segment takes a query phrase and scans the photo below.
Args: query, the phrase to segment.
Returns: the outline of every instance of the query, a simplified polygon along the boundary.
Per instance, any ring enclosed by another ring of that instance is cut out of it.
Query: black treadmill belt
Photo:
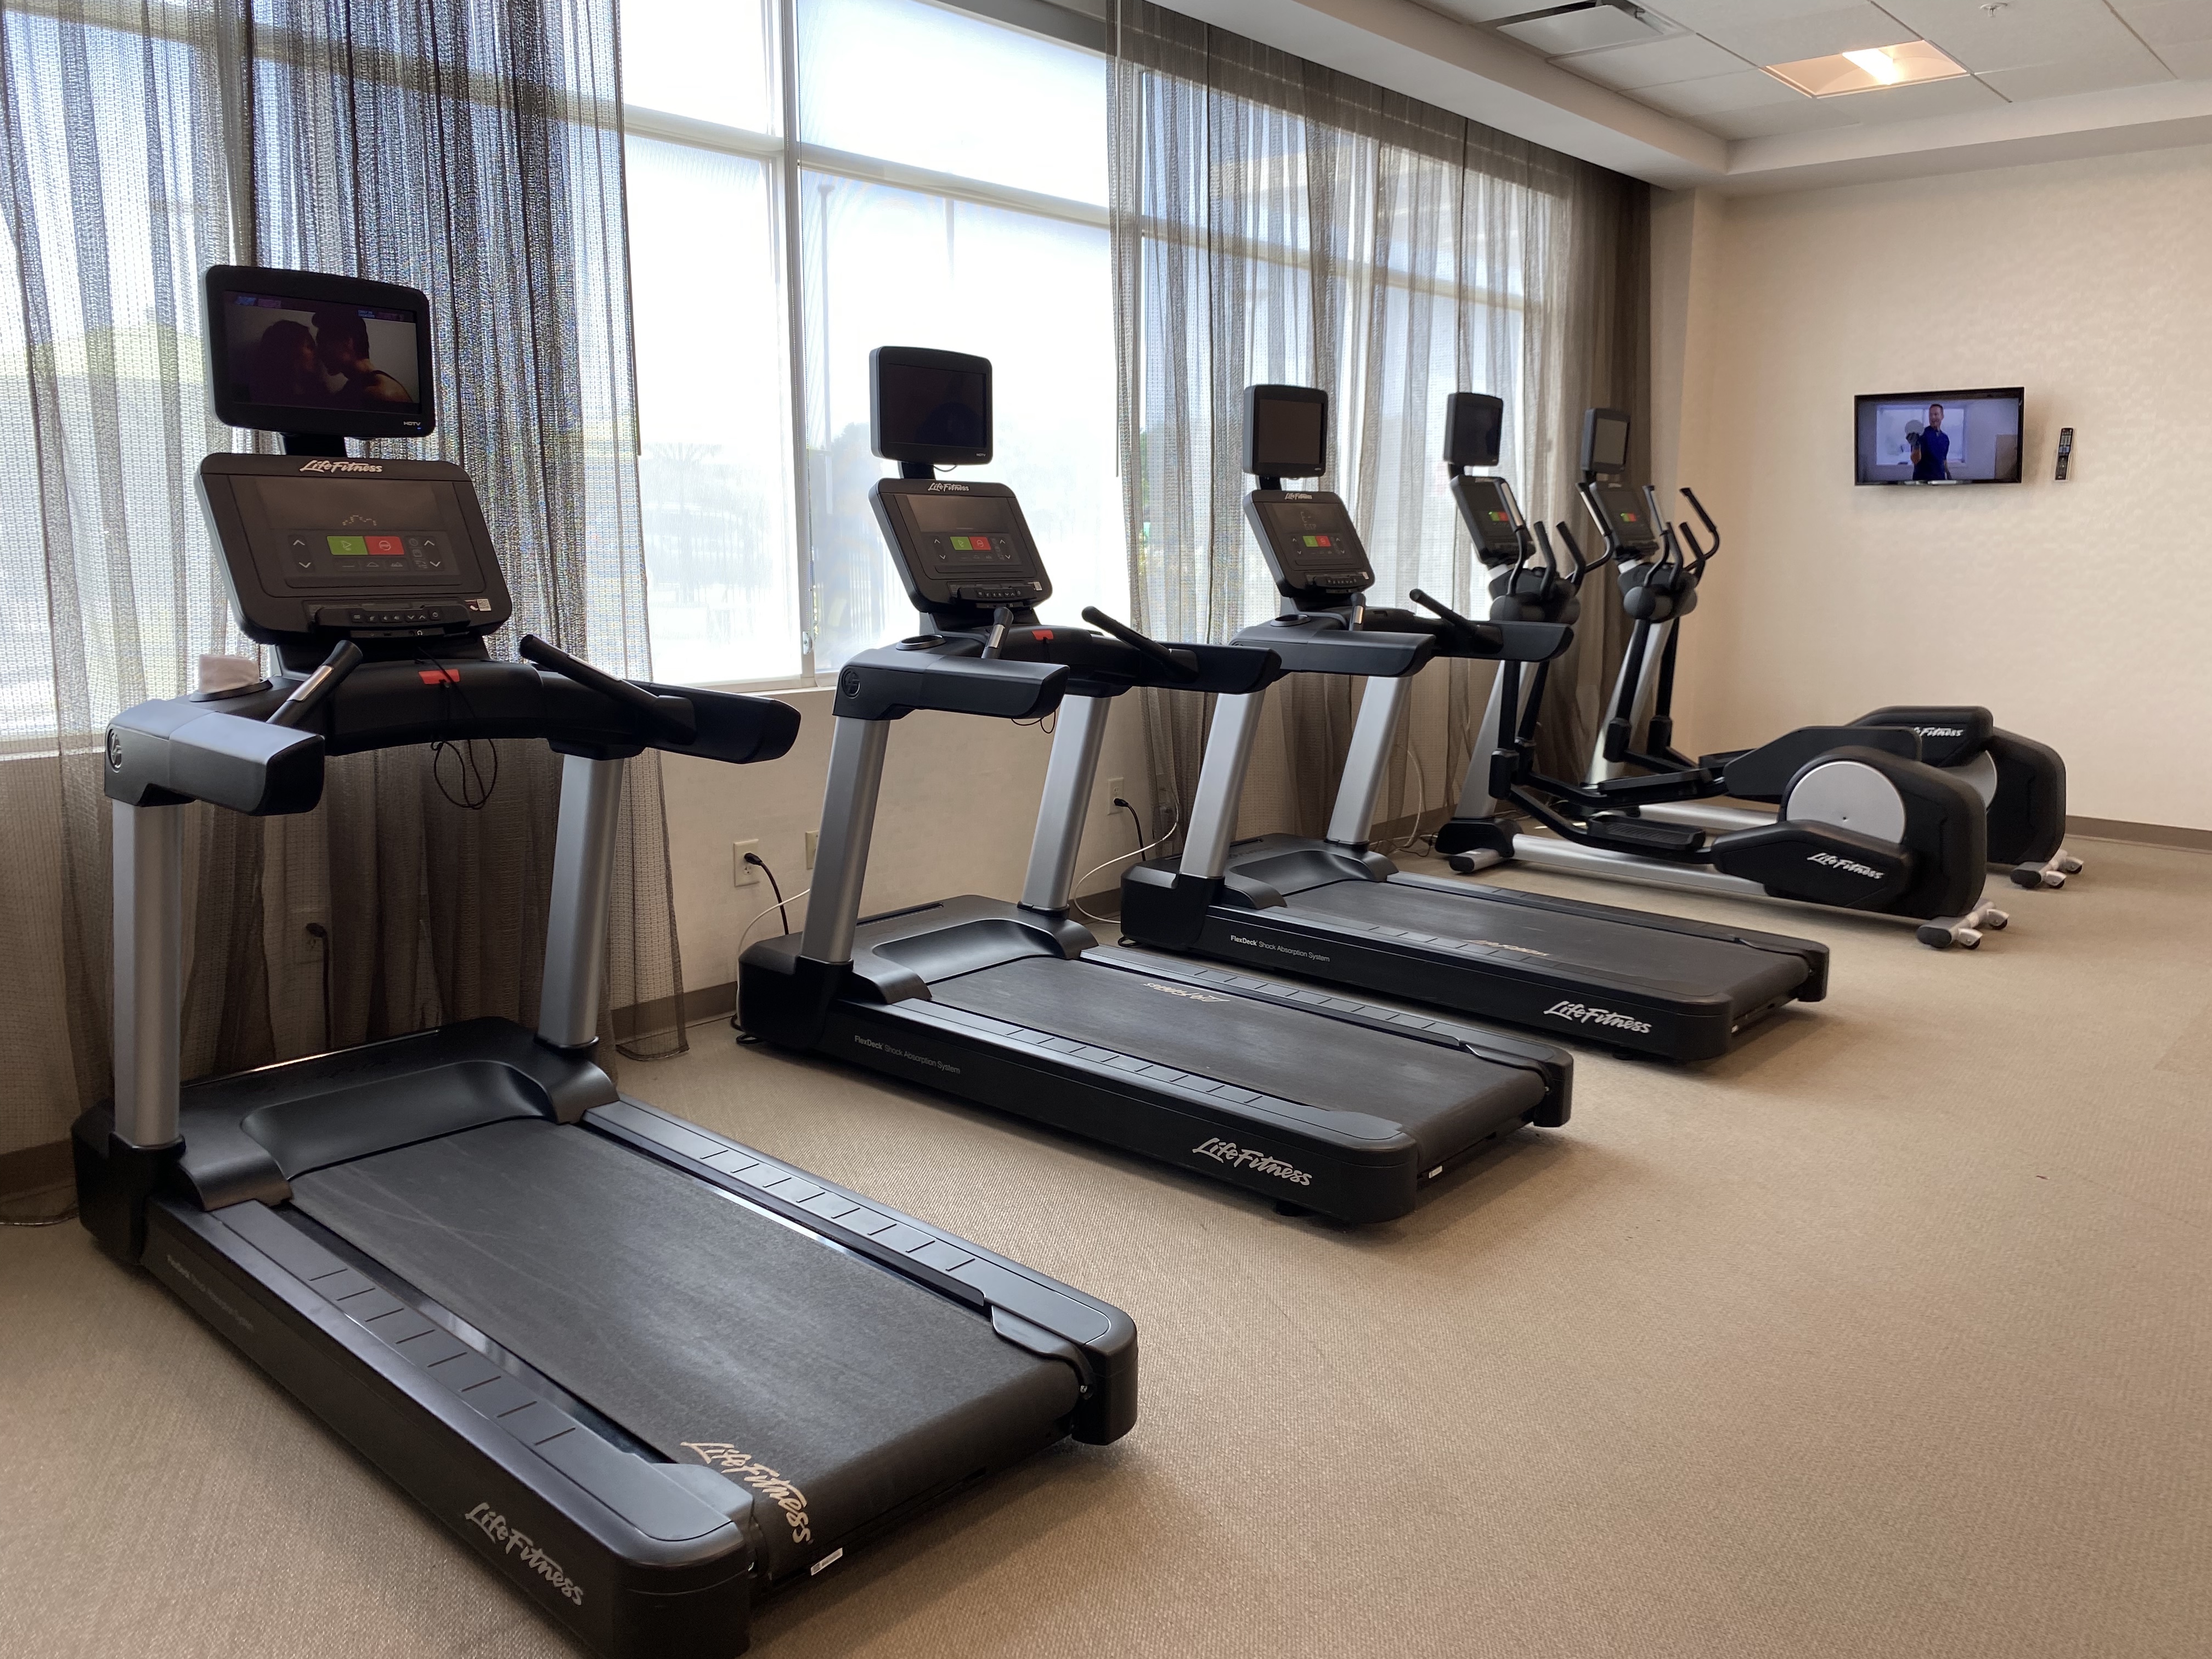
[[[1031,956],[931,984],[932,998],[951,1006],[1324,1109],[1366,1114],[1403,1127],[1428,1152],[1443,1158],[1537,1108],[1546,1097],[1545,1081],[1535,1071],[1485,1060],[1462,1050],[1377,1031],[1300,1010],[1216,993],[1097,963]]]
[[[499,1122],[302,1176],[293,1182],[294,1204],[674,1461],[708,1462],[692,1445],[727,1448],[777,1472],[804,1492],[812,1539],[799,1541],[779,1510],[763,1504],[761,1530],[776,1573],[817,1558],[840,1534],[904,1501],[950,1486],[1020,1448],[1043,1443],[1077,1401],[1074,1370],[1003,1342],[981,1317],[586,1130],[538,1121]]]
[[[1584,968],[1647,981],[1656,990],[1675,995],[1725,995],[1744,1006],[1761,1005],[1802,983],[1808,971],[1801,957],[1741,944],[1591,915],[1489,899],[1478,891],[1462,894],[1399,883],[1346,880],[1300,891],[1285,898],[1286,909],[1333,921],[1393,927],[1409,933],[1493,944],[1525,957],[1527,965],[1570,974]]]

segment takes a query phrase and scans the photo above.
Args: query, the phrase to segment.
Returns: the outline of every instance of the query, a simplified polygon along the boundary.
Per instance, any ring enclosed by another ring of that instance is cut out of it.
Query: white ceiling
[[[1661,0],[1634,13],[1607,4],[1516,23],[1502,20],[1549,9],[1560,0],[1420,0],[1431,9],[1494,32],[1560,67],[1730,141],[1964,113],[2014,103],[2212,76],[2212,0]],[[1956,80],[1814,100],[1761,71],[1769,64],[1917,40],[1929,40],[1973,74]]]
[[[1571,0],[1165,0],[1176,9],[1663,186],[1778,191],[2212,142],[2212,0],[1662,0],[1624,9],[1612,3],[1531,19]],[[1971,71],[1963,77],[1814,100],[1765,72],[1765,65],[1918,39],[1929,40]]]

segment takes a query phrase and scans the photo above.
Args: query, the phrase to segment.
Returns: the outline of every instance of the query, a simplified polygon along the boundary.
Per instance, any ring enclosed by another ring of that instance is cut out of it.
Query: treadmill
[[[1370,845],[1370,830],[1412,676],[1431,655],[1542,664],[1566,647],[1565,614],[1503,590],[1491,621],[1469,620],[1416,589],[1412,596],[1430,615],[1363,607],[1375,577],[1348,510],[1333,492],[1282,489],[1282,478],[1317,476],[1326,469],[1327,394],[1311,388],[1257,385],[1246,392],[1246,469],[1260,478],[1244,508],[1285,605],[1282,616],[1241,631],[1236,642],[1256,646],[1297,641],[1296,670],[1359,676],[1366,683],[1326,838],[1277,835],[1234,841],[1236,818],[1265,690],[1218,701],[1182,855],[1133,869],[1123,879],[1122,931],[1132,943],[1296,975],[1601,1044],[1618,1052],[1688,1062],[1723,1055],[1777,1007],[1825,995],[1828,950],[1815,941],[1403,872]],[[1518,536],[1520,518],[1504,480],[1467,477],[1466,464],[1495,465],[1502,403],[1477,394],[1457,394],[1448,425],[1454,496],[1478,538]],[[1431,642],[1427,653],[1405,653],[1398,643],[1417,629]]]
[[[72,1139],[82,1218],[108,1254],[150,1273],[574,1637],[602,1655],[707,1659],[744,1650],[755,1599],[813,1579],[884,1528],[1065,1437],[1104,1443],[1133,1425],[1137,1351],[1127,1315],[982,1248],[623,1095],[595,1058],[624,759],[649,748],[740,765],[783,756],[798,730],[796,711],[775,701],[617,679],[527,636],[519,662],[491,659],[484,641],[510,621],[510,599],[475,491],[458,465],[345,457],[342,434],[397,434],[399,413],[252,407],[226,373],[242,321],[357,307],[415,339],[414,386],[430,386],[428,303],[416,290],[311,274],[218,266],[207,277],[217,417],[285,430],[287,455],[211,454],[198,480],[242,628],[279,659],[276,678],[226,684],[125,710],[106,733],[115,876],[114,1100],[78,1120]],[[490,1018],[179,1086],[183,820],[190,801],[262,817],[313,811],[329,756],[479,738],[543,739],[564,757],[541,1004],[535,1030]],[[406,417],[431,429],[429,393]]]
[[[1177,1166],[1274,1200],[1282,1210],[1372,1223],[1407,1213],[1427,1186],[1525,1124],[1558,1127],[1569,1115],[1571,1059],[1553,1047],[1243,974],[1103,946],[1068,914],[1076,860],[1111,700],[1135,684],[1247,696],[1283,672],[1277,655],[1253,647],[1163,646],[1091,609],[1083,615],[1099,632],[1037,622],[1051,584],[1012,490],[1002,484],[936,479],[934,467],[989,459],[990,363],[964,355],[886,346],[872,356],[875,452],[902,469],[874,486],[871,499],[902,585],[931,631],[854,657],[842,668],[814,884],[803,932],[755,944],[740,962],[739,1019],[748,1034],[787,1048],[815,1052]],[[857,918],[890,724],[918,708],[1024,720],[1058,712],[1042,804],[1019,902],[968,895],[861,921]],[[1401,654],[1425,660],[1425,638],[1400,638]]]

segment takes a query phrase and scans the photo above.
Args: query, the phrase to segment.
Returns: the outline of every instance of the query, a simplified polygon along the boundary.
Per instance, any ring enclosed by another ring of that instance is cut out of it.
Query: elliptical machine
[[[1978,947],[1985,930],[2006,927],[2009,917],[1982,900],[1987,840],[1980,799],[1963,782],[1917,760],[1917,738],[1873,731],[1874,742],[1812,744],[1783,784],[1778,819],[1717,835],[1644,817],[1659,805],[1716,793],[1713,775],[1695,767],[1581,786],[1542,775],[1534,766],[1535,739],[1548,664],[1528,672],[1510,660],[1501,664],[1485,720],[1494,746],[1473,758],[1455,816],[1439,830],[1436,848],[1463,875],[1510,861],[1661,886],[1849,909],[1916,922],[1918,940],[1934,948]],[[1603,561],[1587,561],[1568,526],[1556,526],[1562,561],[1542,524],[1526,525],[1501,479],[1455,477],[1452,495],[1492,577],[1494,604],[1548,619],[1573,613],[1583,580]],[[1633,585],[1631,617],[1673,618],[1684,588],[1647,577]],[[1552,833],[1527,834],[1524,817]]]
[[[1602,535],[1634,628],[1584,777],[1586,787],[1605,788],[1638,775],[1709,774],[1702,795],[1776,805],[1798,766],[1826,747],[1861,743],[1911,757],[1919,760],[1964,780],[1984,803],[1988,856],[2020,888],[2058,889],[2084,866],[2065,848],[2066,775],[2063,758],[2049,745],[1996,727],[1990,710],[1974,706],[1886,705],[1842,726],[1802,727],[1756,747],[1691,757],[1673,748],[1672,703],[1681,619],[1694,610],[1705,568],[1720,550],[1721,532],[1692,489],[1680,491],[1705,529],[1705,543],[1687,523],[1667,523],[1653,486],[1624,483],[1627,417],[1619,410],[1591,410],[1586,417],[1584,505]],[[1773,822],[1773,812],[1686,799],[1654,799],[1646,809],[1654,820],[1722,831],[1758,827]]]

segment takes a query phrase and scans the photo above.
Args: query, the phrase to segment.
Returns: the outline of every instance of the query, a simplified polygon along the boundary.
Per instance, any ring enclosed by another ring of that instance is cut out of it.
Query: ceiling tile
[[[2212,40],[2163,46],[2158,50],[2161,59],[2177,77],[2190,80],[2212,78]]]
[[[2173,77],[2165,65],[2145,48],[2131,41],[2132,51],[2117,54],[2092,53],[2067,58],[2052,63],[1990,71],[1980,77],[2008,99],[2020,101],[2161,82]]]
[[[2162,52],[2166,46],[2212,40],[2212,0],[2113,0],[2114,9],[2136,34],[2154,48]]]
[[[1912,38],[1912,31],[1866,0],[1839,6],[1832,3],[1819,11],[1796,15],[1778,15],[1763,4],[1747,5],[1733,16],[1725,15],[1696,26],[1705,36],[1755,64],[1764,65],[1897,43]]]
[[[1985,0],[1883,0],[1887,11],[1966,67],[1977,72],[2050,64],[2073,58],[2124,53],[2142,46],[2102,0],[2008,0],[1991,9]]]
[[[1656,41],[1575,55],[1557,60],[1560,66],[1604,84],[1626,89],[1721,75],[1748,67],[1743,60],[1695,34],[1686,34]]]
[[[1650,9],[1687,28],[1711,34],[1729,27],[1812,15],[1835,9],[1844,0],[1661,0]]]
[[[1549,56],[1657,40],[1661,31],[1613,7],[1602,6],[1499,27],[1498,33]]]
[[[1708,114],[1752,108],[1780,103],[1810,103],[1808,97],[1760,70],[1755,70],[1636,89],[1634,94],[1640,101],[1669,112],[1696,119]]]
[[[1972,76],[1958,76],[1948,80],[1881,88],[1820,100],[1823,104],[1841,108],[1854,122],[1869,125],[1972,112],[2001,106],[2003,101],[1997,93]]]
[[[1802,97],[1793,103],[1763,106],[1754,108],[1716,112],[1692,118],[1695,125],[1723,138],[1740,139],[1856,125],[1850,117],[1833,108],[1834,100],[1818,100]]]

